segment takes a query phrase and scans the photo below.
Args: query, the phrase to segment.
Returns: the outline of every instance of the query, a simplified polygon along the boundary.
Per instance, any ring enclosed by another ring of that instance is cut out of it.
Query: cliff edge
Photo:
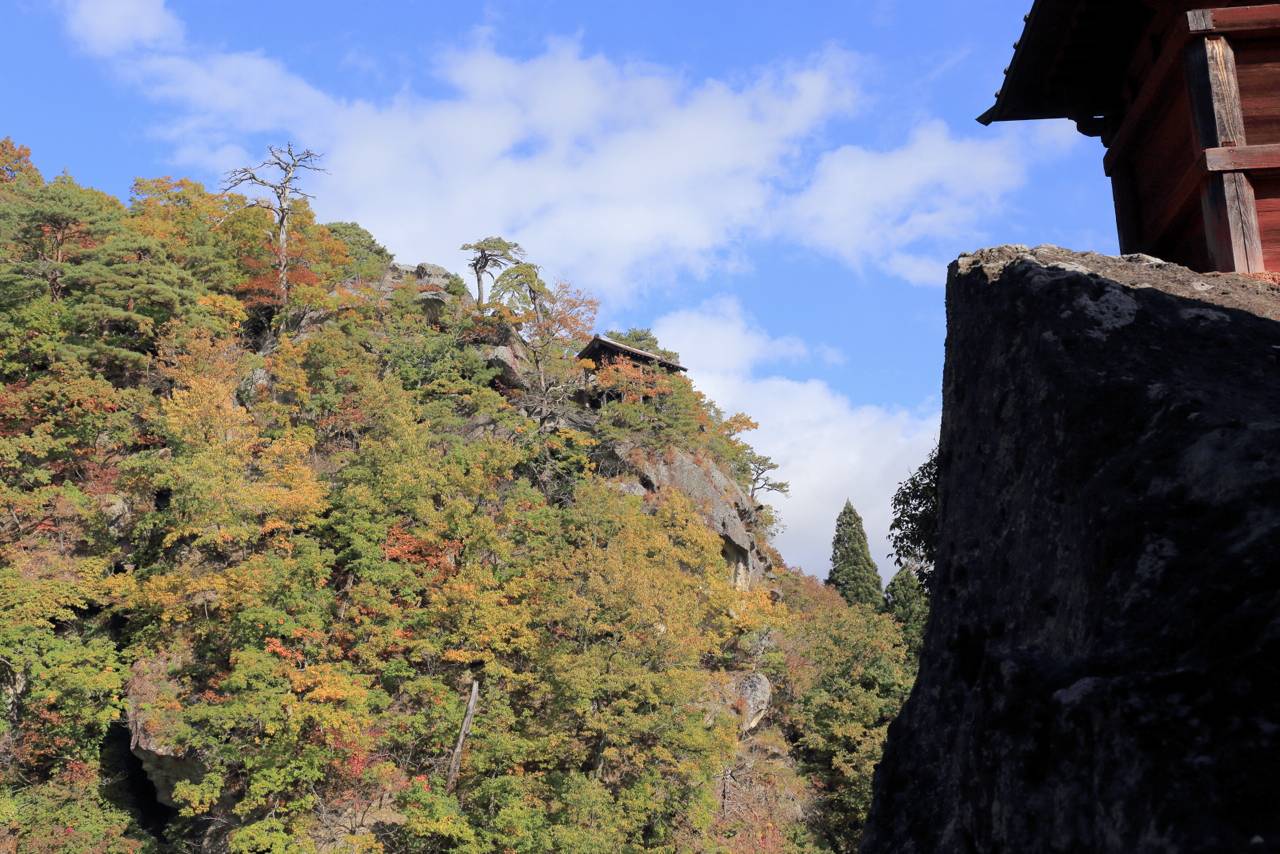
[[[919,852],[1125,852],[1280,851],[1280,809],[1275,782],[1280,763],[1280,417],[1280,287],[1232,275],[1202,275],[1143,256],[1112,258],[1051,248],[1001,247],[963,257],[950,268],[940,479],[940,537],[930,623],[915,691],[891,730],[862,851],[868,854]]]

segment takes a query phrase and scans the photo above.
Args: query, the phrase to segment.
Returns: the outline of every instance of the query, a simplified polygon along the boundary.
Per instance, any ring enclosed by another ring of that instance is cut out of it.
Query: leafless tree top
[[[309,149],[297,150],[291,142],[282,147],[273,145],[268,147],[269,156],[256,166],[238,168],[227,173],[223,188],[224,192],[248,184],[269,190],[282,200],[287,197],[315,198],[293,185],[299,171],[327,172],[318,164],[323,155]]]

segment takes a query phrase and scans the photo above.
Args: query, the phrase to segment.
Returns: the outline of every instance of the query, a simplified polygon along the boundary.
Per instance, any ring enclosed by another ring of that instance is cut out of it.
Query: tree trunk
[[[455,747],[451,758],[446,781],[446,793],[451,793],[455,790],[460,770],[463,749],[471,728],[478,700],[480,687],[479,680],[472,678],[470,695],[466,711]]]

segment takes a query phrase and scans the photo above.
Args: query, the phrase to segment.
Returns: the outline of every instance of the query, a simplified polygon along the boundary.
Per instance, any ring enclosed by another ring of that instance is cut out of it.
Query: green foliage
[[[850,501],[846,502],[836,520],[836,527],[832,545],[832,567],[826,583],[834,588],[851,604],[878,606],[882,599],[881,583],[878,570],[870,553],[862,520]]]
[[[137,827],[130,813],[112,803],[102,793],[97,764],[75,764],[45,782],[10,790],[0,790],[0,847],[25,854],[148,854],[159,851],[156,841]]]
[[[518,244],[496,236],[461,245],[461,250],[474,253],[469,265],[475,277],[476,283],[476,302],[481,306],[485,305],[484,286],[485,275],[495,280],[501,270],[521,263],[525,255],[523,248]]]
[[[368,281],[379,279],[393,259],[392,253],[379,243],[366,229],[354,222],[327,223],[324,227],[345,246],[350,261],[343,271],[344,278]]]
[[[811,829],[823,843],[822,851],[856,852],[871,800],[871,781],[889,725],[910,692],[914,668],[909,658],[900,627],[890,618],[864,605],[848,605],[835,590],[808,577],[786,574],[781,579],[781,592],[793,615],[783,624],[769,672],[775,684],[775,699],[785,716],[784,723],[806,772],[816,779]]]
[[[885,590],[885,611],[895,619],[901,627],[912,661],[918,661],[922,649],[924,632],[929,612],[928,594],[920,580],[919,574],[913,566],[908,565],[900,569],[890,581]]]
[[[184,179],[138,180],[128,208],[63,176],[45,184],[18,146],[0,143],[0,654],[0,849],[103,852],[155,850],[119,791],[125,768],[111,729],[129,726],[145,748],[173,757],[175,817],[165,832],[174,850],[287,851],[819,851],[826,828],[798,818],[775,827],[768,810],[726,817],[716,786],[741,748],[736,711],[719,698],[729,670],[755,668],[777,637],[793,659],[777,678],[784,696],[772,742],[801,756],[823,790],[779,759],[771,772],[789,794],[829,802],[833,821],[859,815],[874,743],[899,694],[894,624],[829,601],[798,620],[766,590],[735,591],[716,533],[683,495],[628,496],[595,469],[619,445],[686,450],[768,492],[774,467],[738,437],[754,426],[745,416],[725,417],[683,377],[624,363],[599,367],[590,385],[576,354],[590,333],[595,303],[563,284],[547,285],[516,245],[495,237],[473,245],[476,276],[495,279],[492,303],[479,311],[465,299],[425,301],[413,281],[388,294],[367,286],[390,256],[354,223],[320,226],[303,200],[290,201],[288,245],[279,242],[270,213]],[[499,384],[488,359],[495,339],[519,327],[527,375],[518,390]],[[453,777],[448,773],[474,682],[480,698]],[[589,390],[607,393],[597,421],[580,400]],[[666,352],[634,331],[636,345]]]
[[[927,590],[936,558],[938,531],[938,450],[936,446],[924,463],[900,484],[892,499],[892,520],[890,528],[890,537],[899,567],[911,564]]]
[[[904,647],[891,620],[858,605],[838,613],[810,653],[822,666],[817,682],[801,699],[796,721],[809,760],[824,778],[823,812],[820,823],[836,852],[856,852],[860,829],[870,808],[873,771],[878,762],[888,726],[906,698],[911,683]]]
[[[611,330],[606,333],[607,337],[619,342],[656,355],[675,363],[680,363],[679,354],[661,346],[655,334],[648,328],[633,327],[625,332]]]

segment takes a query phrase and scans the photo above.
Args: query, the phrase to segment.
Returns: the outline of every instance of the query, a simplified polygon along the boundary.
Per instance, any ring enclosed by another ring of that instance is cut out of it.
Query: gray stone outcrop
[[[916,688],[890,732],[862,850],[866,854],[943,852],[1280,852],[1280,808],[1275,785],[1280,763],[1280,290],[1273,284],[1233,275],[1202,275],[1143,256],[1111,258],[1051,248],[1001,247],[962,257],[950,270],[940,466],[940,536],[931,614]]]

